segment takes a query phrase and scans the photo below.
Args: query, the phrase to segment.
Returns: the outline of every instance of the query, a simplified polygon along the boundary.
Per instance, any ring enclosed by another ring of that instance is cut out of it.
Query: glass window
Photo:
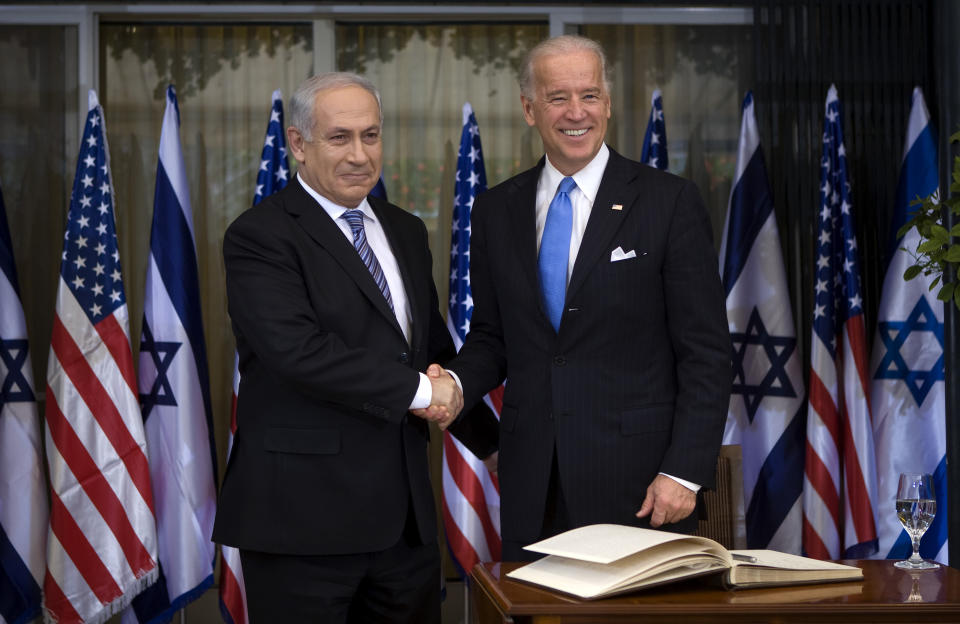
[[[77,26],[38,26],[0,25],[0,72],[7,87],[0,90],[0,181],[10,229],[30,344],[36,394],[42,400],[63,237],[63,226],[72,186],[80,135],[78,123],[77,46]]]
[[[470,101],[479,125],[488,183],[490,187],[535,164],[542,153],[540,138],[522,119],[517,78],[521,61],[525,52],[549,34],[546,23],[502,23],[494,24],[337,24],[337,69],[364,74],[380,88],[384,110],[384,179],[390,201],[420,216],[428,227],[434,259],[434,275],[441,303],[447,300],[450,234],[456,157],[463,123],[462,110],[464,102]]]
[[[668,144],[669,170],[696,182],[704,198],[714,226],[714,241],[718,249],[735,167],[742,99],[753,80],[753,58],[752,25],[583,25],[581,33],[601,43],[608,54],[612,76],[612,116],[607,135],[608,143],[621,154],[639,160],[651,104],[651,95],[656,88],[661,89]]]
[[[227,315],[221,246],[226,226],[252,203],[259,160],[270,111],[272,90],[282,88],[285,103],[297,85],[312,73],[312,26],[308,24],[200,24],[193,25],[105,24],[100,25],[101,99],[106,119],[116,197],[120,246],[134,339],[134,352],[138,351],[159,142],[167,84],[176,85],[181,121],[180,133],[194,218],[205,334],[210,367],[215,429],[222,462],[224,455],[235,343]]]

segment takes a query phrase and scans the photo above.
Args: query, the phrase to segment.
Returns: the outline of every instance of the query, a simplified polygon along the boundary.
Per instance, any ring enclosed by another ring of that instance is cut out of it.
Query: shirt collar
[[[589,163],[571,176],[576,183],[578,188],[592,205],[596,197],[609,157],[609,149],[604,142],[599,151]],[[551,189],[548,195],[553,196],[558,186],[565,176],[555,168],[547,155],[543,172],[541,176],[541,187],[545,189]]]
[[[297,172],[297,180],[308,194],[315,199],[335,222],[349,209],[332,201],[320,194],[306,183]],[[378,221],[366,197],[364,197],[360,204],[355,208],[362,212],[366,220],[374,222]]]

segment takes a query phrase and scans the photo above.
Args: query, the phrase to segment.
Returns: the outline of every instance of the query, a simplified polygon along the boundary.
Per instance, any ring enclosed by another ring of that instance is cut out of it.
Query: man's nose
[[[368,157],[361,137],[357,137],[350,142],[348,154],[348,158],[350,162],[359,164],[367,161]]]
[[[567,112],[567,117],[571,119],[582,119],[586,114],[584,103],[578,97],[572,97],[569,102]]]

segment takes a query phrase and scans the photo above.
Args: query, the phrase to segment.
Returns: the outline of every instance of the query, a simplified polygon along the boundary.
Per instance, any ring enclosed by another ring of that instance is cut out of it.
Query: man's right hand
[[[440,429],[444,430],[452,423],[463,407],[463,397],[454,379],[437,364],[431,364],[426,373],[430,381],[432,389],[431,405],[427,408],[412,411],[415,415],[429,421],[437,423]]]

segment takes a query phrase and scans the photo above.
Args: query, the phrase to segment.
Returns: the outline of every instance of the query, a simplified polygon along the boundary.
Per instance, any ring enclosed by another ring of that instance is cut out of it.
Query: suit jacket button
[[[559,366],[564,366],[566,363],[566,359],[562,356],[556,356],[553,360],[554,365]]]
[[[400,363],[407,363],[410,361],[410,357],[408,353],[406,352],[401,352],[399,355],[398,359]]]

